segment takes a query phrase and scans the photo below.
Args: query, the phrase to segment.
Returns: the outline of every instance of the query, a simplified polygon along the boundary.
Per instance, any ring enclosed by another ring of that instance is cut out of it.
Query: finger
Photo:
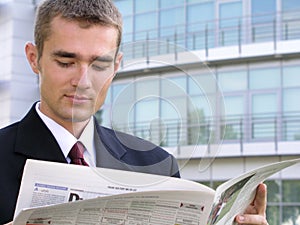
[[[268,225],[268,223],[265,217],[261,215],[254,215],[247,214],[243,215],[238,215],[236,218],[236,222],[239,224],[243,224],[260,225]]]
[[[256,209],[258,214],[261,215],[265,216],[266,207],[267,203],[267,186],[263,183],[258,186],[254,202],[254,205],[253,205]]]

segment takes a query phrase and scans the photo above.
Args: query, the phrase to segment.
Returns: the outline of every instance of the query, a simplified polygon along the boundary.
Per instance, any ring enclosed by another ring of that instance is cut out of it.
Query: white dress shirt
[[[73,136],[70,132],[50,118],[41,112],[39,108],[40,104],[40,102],[38,102],[35,107],[38,114],[42,120],[46,125],[53,135],[58,143],[67,161],[70,163],[70,158],[69,160],[68,154],[74,144],[78,141],[82,142],[84,145],[86,149],[86,151],[84,151],[84,157],[85,161],[90,165],[88,166],[96,166],[95,148],[94,139],[94,132],[95,128],[94,123],[94,118],[93,120],[92,116],[87,125],[84,129],[79,139]]]

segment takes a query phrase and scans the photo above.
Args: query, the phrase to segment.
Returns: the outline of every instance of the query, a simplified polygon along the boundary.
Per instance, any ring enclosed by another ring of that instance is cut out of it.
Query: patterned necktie
[[[70,164],[75,164],[80,165],[89,166],[87,162],[84,159],[83,154],[85,150],[85,149],[84,145],[80,142],[79,141],[75,143],[69,153],[68,156],[71,160]]]

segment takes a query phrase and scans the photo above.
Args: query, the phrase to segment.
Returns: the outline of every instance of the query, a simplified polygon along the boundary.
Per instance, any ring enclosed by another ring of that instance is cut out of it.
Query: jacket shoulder
[[[0,143],[9,143],[9,140],[13,138],[13,140],[16,136],[17,130],[18,130],[18,126],[20,122],[16,122],[0,129]]]
[[[180,176],[176,159],[169,153],[161,147],[156,145],[151,142],[141,138],[125,133],[118,131],[113,130],[109,128],[104,127],[100,127],[100,132],[103,136],[101,138],[105,146],[113,152],[120,152],[120,148],[125,152],[121,158],[122,161],[127,164],[135,167],[143,167],[145,171],[143,172],[148,172],[156,174],[172,176],[178,177]]]

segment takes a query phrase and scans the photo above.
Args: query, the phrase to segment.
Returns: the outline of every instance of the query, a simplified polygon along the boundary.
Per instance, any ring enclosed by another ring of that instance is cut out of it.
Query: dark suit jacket
[[[0,146],[1,151],[0,166],[0,224],[7,222],[12,220],[22,175],[24,165],[27,159],[34,159],[57,162],[67,163],[65,158],[55,138],[40,118],[37,113],[34,105],[22,120],[0,130]],[[97,166],[101,167],[142,172],[179,177],[178,167],[175,159],[161,148],[139,138],[102,127],[97,124],[95,133],[96,149]]]

